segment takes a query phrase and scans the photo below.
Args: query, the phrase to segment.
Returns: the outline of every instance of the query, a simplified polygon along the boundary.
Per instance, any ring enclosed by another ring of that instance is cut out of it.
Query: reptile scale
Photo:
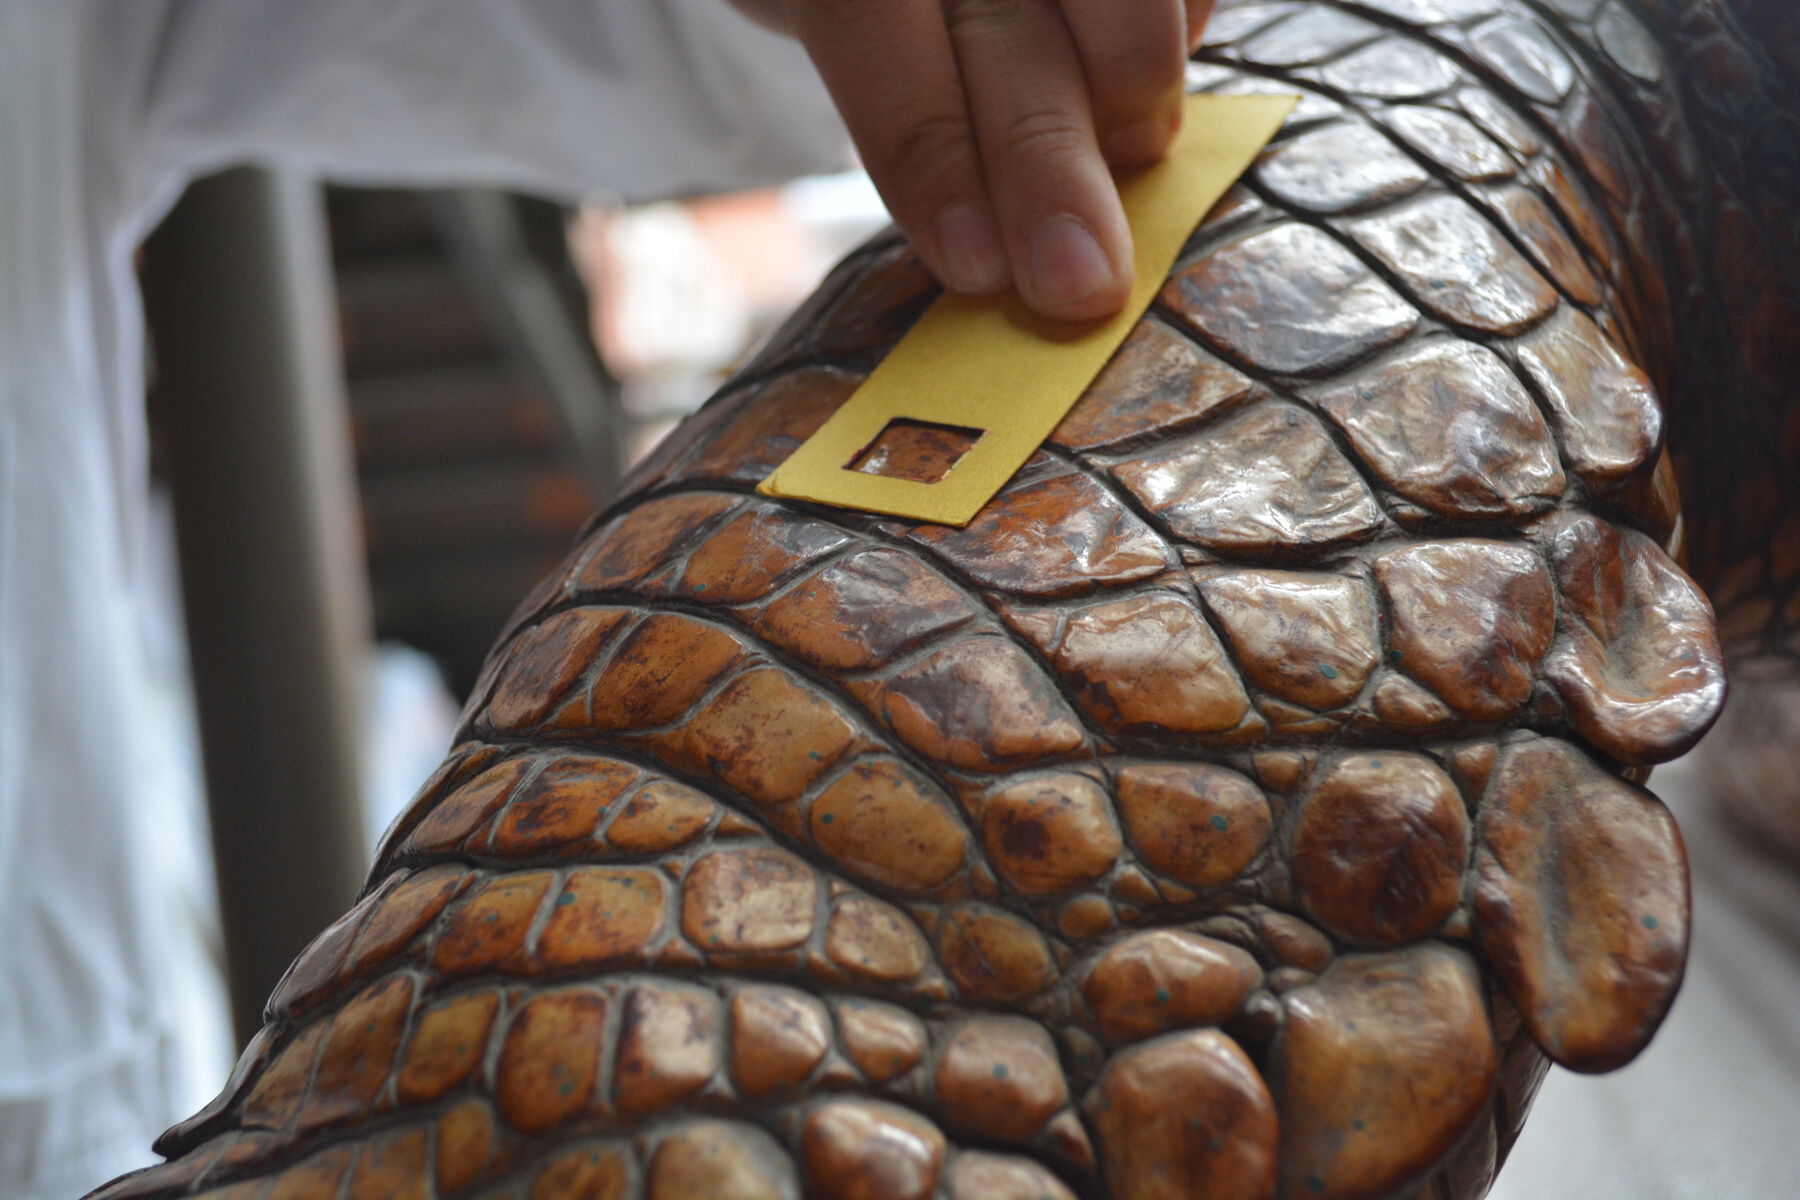
[[[1477,1198],[1488,1189],[1550,1061],[1592,1072],[1624,1064],[1648,1042],[1681,982],[1689,914],[1683,846],[1646,773],[1694,744],[1721,707],[1726,659],[1770,661],[1800,649],[1800,411],[1788,394],[1800,374],[1800,11],[1785,0],[1226,0],[1191,75],[1202,90],[1303,95],[1285,130],[1193,236],[1150,312],[1037,456],[965,530],[758,498],[754,486],[837,407],[936,294],[929,277],[892,234],[857,251],[753,361],[662,445],[502,634],[448,760],[386,837],[361,902],[298,958],[220,1098],[157,1143],[168,1161],[96,1192],[103,1200],[413,1197],[900,1200]],[[877,443],[869,469],[931,479],[957,448],[916,428]]]

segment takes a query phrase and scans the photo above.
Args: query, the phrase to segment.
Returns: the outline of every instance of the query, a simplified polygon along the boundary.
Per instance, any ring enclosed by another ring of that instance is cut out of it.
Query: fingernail
[[[960,202],[946,206],[937,221],[938,246],[945,283],[952,291],[977,295],[1003,290],[1009,281],[1003,245],[996,220],[987,205],[975,202]]]
[[[1064,213],[1052,216],[1039,227],[1032,244],[1032,298],[1041,304],[1062,305],[1075,303],[1112,286],[1117,279],[1114,270],[1096,239],[1083,222],[1072,215]]]

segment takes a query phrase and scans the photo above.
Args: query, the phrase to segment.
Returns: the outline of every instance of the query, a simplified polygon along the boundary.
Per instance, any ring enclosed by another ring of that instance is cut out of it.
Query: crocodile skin
[[[1728,369],[1718,364],[1790,287],[1723,233],[1757,169],[1714,146],[1729,124],[1692,114],[1707,64],[1679,54],[1719,5],[1681,3],[1646,27],[1618,0],[1224,3],[1194,81],[1213,92],[1301,91],[1285,132],[1194,236],[1150,313],[1046,446],[966,530],[758,499],[753,486],[831,413],[935,294],[921,268],[890,236],[858,251],[718,397],[672,436],[507,629],[466,712],[460,744],[385,839],[363,900],[296,961],[221,1097],[157,1144],[170,1161],[102,1189],[102,1197],[818,1197],[823,1199],[1477,1197],[1487,1190],[1550,1059],[1582,1071],[1617,1067],[1645,1045],[1672,999],[1685,961],[1688,895],[1681,839],[1642,776],[1699,739],[1723,701],[1723,654],[1706,598],[1666,553],[1682,538],[1675,474],[1734,466],[1744,487],[1784,487],[1779,437],[1725,452],[1712,413],[1779,414],[1748,381],[1793,349],[1773,328]],[[1781,534],[1756,508],[1701,513],[1685,539],[1710,578],[1782,571]],[[953,448],[929,436],[898,436],[872,457],[888,473],[924,475]],[[1738,619],[1735,645],[1762,646],[1781,629],[1781,604]],[[1796,210],[1762,206],[1755,221],[1793,233]],[[1670,396],[1676,454],[1666,454],[1659,390]],[[1768,46],[1792,27],[1770,0]]]

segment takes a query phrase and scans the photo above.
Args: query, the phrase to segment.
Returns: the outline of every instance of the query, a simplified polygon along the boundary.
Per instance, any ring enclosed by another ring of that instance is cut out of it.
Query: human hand
[[[1163,156],[1179,127],[1184,64],[1213,6],[1213,0],[731,0],[754,18],[797,37],[812,55],[887,206],[927,266],[952,291],[981,296],[1016,286],[1028,306],[1048,317],[1075,320],[1110,316],[1126,301],[1132,282],[1131,237],[1110,169],[1148,165]]]

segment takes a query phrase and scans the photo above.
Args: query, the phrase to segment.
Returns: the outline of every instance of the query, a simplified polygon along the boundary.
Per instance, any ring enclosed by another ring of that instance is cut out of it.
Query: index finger
[[[881,0],[871,3],[814,0],[790,6],[794,31],[813,58],[891,214],[932,272],[952,290],[980,294],[1002,290],[1011,282],[1005,252],[979,162],[962,80],[938,0]]]
[[[1189,34],[1188,12],[1183,0],[1061,0],[1065,19],[1079,54],[1089,93],[1098,143],[1108,162],[1117,167],[1145,166],[1163,156],[1178,129]]]

